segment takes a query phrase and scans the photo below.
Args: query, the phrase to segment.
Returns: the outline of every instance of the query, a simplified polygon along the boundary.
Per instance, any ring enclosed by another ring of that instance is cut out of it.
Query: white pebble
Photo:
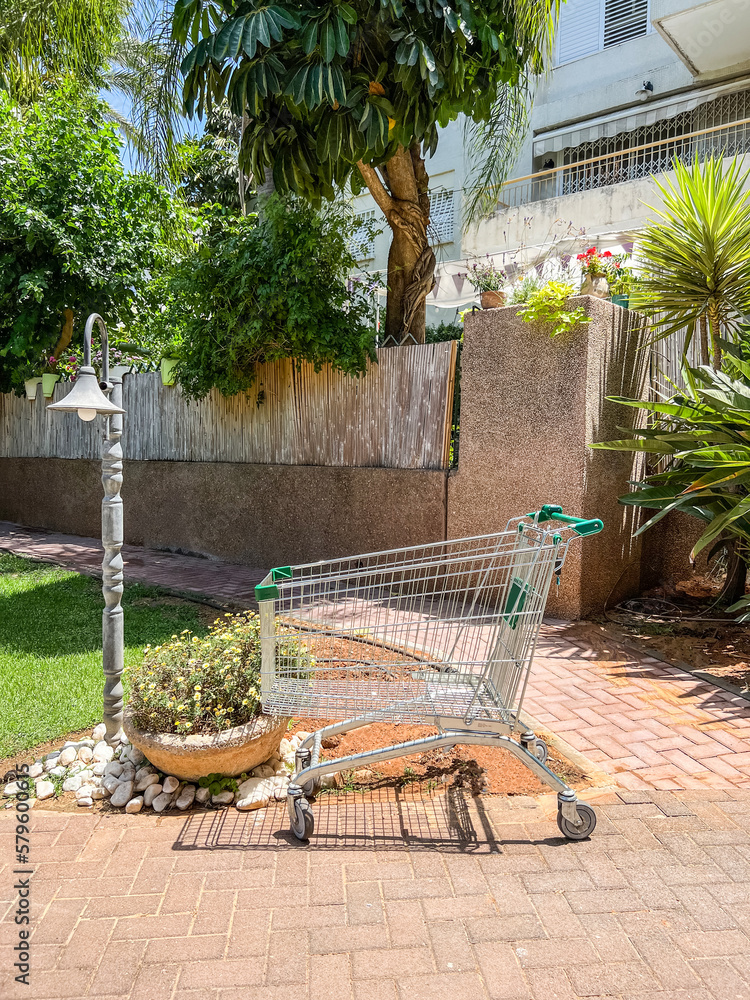
[[[125,813],[136,813],[140,812],[144,804],[144,798],[141,796],[137,796],[128,802],[125,807]]]
[[[243,811],[265,807],[274,793],[273,779],[255,777],[246,780],[239,785],[237,794],[236,809]]]
[[[28,773],[28,777],[33,779],[38,777],[44,773],[44,767],[42,763],[33,763],[29,768]]]
[[[94,787],[90,785],[86,784],[80,787],[76,792],[76,799],[87,798],[93,798]]]
[[[59,756],[59,763],[62,765],[67,766],[71,764],[76,760],[77,754],[77,750],[71,746],[67,748],[63,749]]]
[[[109,794],[103,787],[95,787],[92,793],[92,799],[99,800],[107,798]]]
[[[199,805],[206,805],[210,798],[210,792],[209,788],[205,787],[199,787],[196,789],[195,800]]]
[[[234,801],[235,793],[230,790],[225,790],[211,796],[211,801],[213,805],[229,805]]]
[[[18,783],[14,781],[9,783],[5,785],[4,791],[4,795],[9,796],[16,795],[20,790]]]
[[[79,775],[75,774],[65,780],[62,786],[63,791],[76,792],[81,786],[84,783]]]
[[[156,773],[156,769],[150,764],[147,764],[143,766],[138,768],[135,773],[135,780],[138,781],[147,775]]]
[[[65,776],[67,772],[67,768],[63,766],[57,766],[50,769],[48,773],[52,776],[59,777]]]
[[[77,805],[80,807],[93,807],[93,799],[89,796],[77,798]]]
[[[107,765],[103,762],[96,762],[91,769],[94,775],[101,777],[104,776]]]
[[[297,731],[296,737],[299,741],[301,743],[312,735],[310,732],[304,731]]]
[[[187,784],[182,790],[176,801],[176,807],[182,811],[183,811],[191,807],[196,796],[196,787],[191,784]]]
[[[93,750],[87,746],[82,746],[78,751],[77,756],[79,760],[85,763],[89,763],[93,757]]]
[[[120,779],[112,775],[105,775],[102,781],[102,787],[111,794],[114,793],[121,783]]]
[[[120,731],[120,744],[123,746],[130,746],[130,741],[124,731]]]
[[[279,749],[279,753],[282,758],[294,751],[294,747],[291,741],[285,738],[281,740]]]
[[[172,803],[173,795],[163,791],[152,801],[152,808],[157,812],[163,812]]]
[[[43,780],[37,781],[35,790],[37,798],[43,800],[52,797],[54,794],[54,785],[51,781]]]
[[[124,781],[119,783],[117,787],[112,793],[110,801],[113,807],[122,807],[126,805],[129,800],[133,797],[133,781]]]
[[[103,741],[101,741],[94,747],[93,754],[93,759],[97,761],[108,762],[114,758],[114,748]]]
[[[97,743],[105,739],[106,734],[106,725],[102,722],[95,727],[92,734],[92,737]]]
[[[150,785],[145,789],[143,797],[145,806],[150,807],[153,803],[153,802],[163,791],[162,785],[157,783]]]
[[[171,793],[177,790],[180,784],[179,779],[173,776],[167,776],[163,783],[163,788],[165,793]]]
[[[135,789],[139,792],[143,792],[150,786],[159,782],[157,773],[144,774],[139,780],[136,780]]]

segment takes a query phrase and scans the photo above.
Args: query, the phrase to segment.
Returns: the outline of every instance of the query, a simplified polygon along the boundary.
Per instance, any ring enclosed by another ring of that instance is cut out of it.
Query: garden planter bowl
[[[48,398],[52,397],[55,385],[60,379],[60,375],[52,373],[42,374],[42,387],[44,396]]]
[[[160,368],[162,383],[166,386],[170,386],[175,384],[174,370],[178,362],[177,359],[165,358],[161,360]]]
[[[219,774],[230,777],[246,772],[266,761],[277,750],[288,729],[289,718],[261,715],[248,723],[216,734],[192,735],[179,735],[171,733],[156,733],[140,730],[133,724],[127,706],[124,712],[123,729],[133,745],[142,751],[150,762],[159,770],[185,780],[195,781],[209,774]]]
[[[612,294],[611,299],[612,303],[626,309],[629,307],[629,294]]]
[[[493,290],[483,291],[480,294],[480,301],[483,309],[488,309],[501,307],[505,305],[506,296],[504,292]]]
[[[581,286],[581,295],[591,295],[598,298],[607,299],[610,297],[610,293],[608,281],[606,275],[597,275],[585,274]]]
[[[24,385],[26,397],[30,400],[35,400],[37,392],[38,386],[42,384],[42,377],[40,376],[25,381]]]

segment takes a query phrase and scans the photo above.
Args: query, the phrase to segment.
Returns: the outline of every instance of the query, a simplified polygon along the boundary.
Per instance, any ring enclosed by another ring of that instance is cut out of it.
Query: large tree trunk
[[[392,240],[388,261],[388,288],[385,331],[385,345],[391,346],[409,343],[423,343],[425,338],[425,309],[426,297],[434,286],[435,257],[427,239],[430,211],[428,188],[429,182],[419,144],[415,143],[409,150],[401,146],[379,173],[372,166],[359,162],[359,169],[374,199],[382,210],[392,231]]]

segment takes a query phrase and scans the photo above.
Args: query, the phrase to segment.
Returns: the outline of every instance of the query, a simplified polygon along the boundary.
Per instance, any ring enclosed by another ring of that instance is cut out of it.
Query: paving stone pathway
[[[559,622],[546,626],[525,705],[535,718],[610,773],[614,786],[585,793],[597,808],[599,823],[592,840],[572,844],[557,836],[555,798],[468,798],[460,791],[431,796],[369,794],[321,799],[316,805],[316,835],[308,848],[290,840],[283,808],[240,814],[233,810],[186,816],[85,815],[36,810],[32,815],[32,971],[30,987],[13,982],[13,946],[17,940],[12,813],[0,812],[0,998],[162,1000],[570,1000],[600,997],[646,1000],[750,1000],[750,704],[664,663],[590,638]],[[234,601],[248,600],[259,574],[245,568],[128,547],[126,572],[132,578]],[[0,547],[90,572],[99,560],[97,541],[30,531],[0,524]]]

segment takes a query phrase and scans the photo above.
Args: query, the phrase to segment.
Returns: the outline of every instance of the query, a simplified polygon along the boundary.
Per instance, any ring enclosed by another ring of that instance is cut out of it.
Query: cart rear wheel
[[[320,793],[322,779],[318,777],[309,781],[302,785],[304,795],[308,798],[314,798]]]
[[[309,840],[313,833],[314,829],[314,818],[311,806],[305,797],[296,797],[289,800],[289,810],[291,822],[291,831],[298,840]]]
[[[558,827],[563,835],[567,838],[573,840],[583,840],[590,836],[596,825],[596,815],[594,809],[590,806],[584,803],[578,802],[576,805],[578,815],[582,822],[580,826],[576,826],[565,818],[561,809],[558,810],[557,823]]]
[[[542,763],[546,763],[548,756],[548,747],[544,740],[537,738],[536,742],[535,753],[538,760]]]

